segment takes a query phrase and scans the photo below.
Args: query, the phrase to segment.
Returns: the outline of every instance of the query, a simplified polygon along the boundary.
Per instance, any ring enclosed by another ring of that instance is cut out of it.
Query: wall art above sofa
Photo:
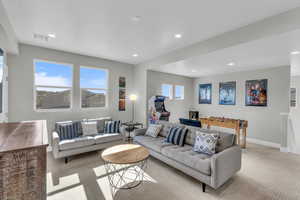
[[[235,105],[236,103],[236,82],[234,81],[230,81],[232,82],[223,82],[219,83],[219,104],[222,105]]]
[[[248,106],[267,106],[268,99],[267,96],[268,84],[268,80],[266,79],[262,79],[258,80],[248,80],[246,81],[245,90],[246,88],[245,95],[245,105]]]
[[[210,84],[199,84],[199,104],[212,104],[212,84],[208,83]]]

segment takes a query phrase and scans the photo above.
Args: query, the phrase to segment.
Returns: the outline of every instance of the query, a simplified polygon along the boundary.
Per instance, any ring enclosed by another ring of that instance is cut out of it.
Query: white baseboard
[[[287,152],[285,153],[290,152],[289,148],[287,147],[280,147],[280,152]]]
[[[261,145],[274,148],[280,149],[281,147],[281,145],[280,144],[271,142],[258,139],[252,138],[247,137],[247,142],[248,142]]]

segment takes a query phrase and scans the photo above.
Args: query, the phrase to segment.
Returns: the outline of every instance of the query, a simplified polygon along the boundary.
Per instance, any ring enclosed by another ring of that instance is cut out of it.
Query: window
[[[80,77],[81,99],[81,107],[84,108],[97,108],[106,107],[107,103],[107,99],[108,77],[108,71],[103,69],[86,67],[80,67]]]
[[[161,89],[162,91],[162,95],[166,97],[170,100],[173,99],[173,86],[169,84],[162,84]]]
[[[184,98],[184,86],[176,85],[175,88],[175,99],[178,100],[183,100]]]
[[[44,61],[35,61],[34,63],[35,71],[35,75],[34,73],[35,79],[34,85],[35,93],[35,110],[60,109],[71,109],[72,85],[72,65],[68,64],[62,64]]]

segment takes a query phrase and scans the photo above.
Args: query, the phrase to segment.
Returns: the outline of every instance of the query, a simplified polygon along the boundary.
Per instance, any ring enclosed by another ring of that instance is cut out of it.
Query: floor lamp
[[[130,101],[132,101],[132,123],[134,120],[134,106],[135,102],[137,99],[137,95],[133,94],[132,93],[129,97]]]

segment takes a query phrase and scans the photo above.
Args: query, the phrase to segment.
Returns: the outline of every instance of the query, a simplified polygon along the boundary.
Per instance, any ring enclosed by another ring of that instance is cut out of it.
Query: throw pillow
[[[117,120],[119,121],[105,121],[105,124],[104,133],[120,133],[120,129],[121,121]]]
[[[220,134],[214,133],[208,133],[198,132],[197,130],[196,135],[195,142],[194,144],[193,151],[206,154],[211,155],[215,154],[216,150],[216,146],[218,141],[219,135]]]
[[[98,134],[97,127],[97,122],[95,121],[84,121],[80,124],[82,124],[83,134],[84,135],[96,135]]]
[[[88,121],[96,121],[97,123],[97,132],[101,134],[104,133],[105,125],[105,121],[112,121],[112,118],[110,117],[102,117],[100,118],[88,119]]]
[[[77,122],[68,121],[66,122],[57,122],[55,126],[56,128],[56,132],[58,133],[60,140],[64,140],[76,138],[81,136],[81,123]]]
[[[162,127],[162,125],[153,124],[149,125],[149,126],[145,134],[146,135],[156,138],[158,135]]]
[[[169,132],[165,140],[165,142],[170,143],[181,146],[184,146],[185,140],[187,133],[188,129],[180,127],[172,127]]]

